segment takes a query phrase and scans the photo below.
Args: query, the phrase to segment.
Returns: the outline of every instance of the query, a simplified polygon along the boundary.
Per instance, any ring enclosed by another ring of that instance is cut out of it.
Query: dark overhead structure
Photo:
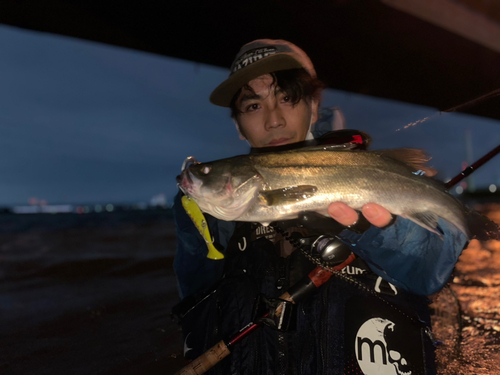
[[[3,0],[0,4],[0,22],[24,28],[76,37],[224,67],[228,67],[240,45],[257,38],[277,38],[288,39],[303,48],[315,63],[319,77],[332,88],[430,106],[445,110],[500,88],[500,5],[494,0],[335,0],[307,2],[300,0],[263,0],[240,2],[231,0],[207,1],[165,1],[145,0],[141,1],[79,0]],[[462,110],[469,113],[500,120],[500,96]]]

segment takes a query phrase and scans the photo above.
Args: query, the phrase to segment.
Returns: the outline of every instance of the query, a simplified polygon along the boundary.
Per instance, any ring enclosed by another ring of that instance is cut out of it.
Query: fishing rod
[[[318,288],[329,280],[333,273],[339,271],[348,265],[355,259],[355,255],[351,253],[347,259],[339,265],[328,269],[319,266],[312,270],[310,273],[295,284],[286,292],[279,297],[283,301],[278,305],[274,311],[264,314],[261,318],[265,318],[272,314],[279,320],[285,312],[286,303],[296,304],[297,302],[301,301],[313,293]],[[232,339],[220,341],[186,366],[173,375],[200,375],[206,372],[230,354],[233,346],[263,324],[260,318],[257,322],[251,322],[240,330]]]
[[[495,156],[500,152],[500,145],[496,147],[481,158],[466,168],[460,173],[449,181],[445,183],[445,188],[448,189],[455,185],[466,177],[468,176]]]
[[[461,181],[487,162],[499,153],[500,153],[500,145],[496,147],[481,158],[466,168],[464,170],[447,182],[445,184],[445,188],[448,189],[452,187]],[[448,113],[455,112],[483,101],[490,99],[494,97],[500,96],[500,88],[499,88],[476,98],[456,106],[450,108],[446,110],[439,111]]]
[[[448,189],[452,187],[479,168],[500,152],[500,144],[474,163],[466,168],[464,170],[447,182],[445,184],[445,188]],[[450,113],[458,111],[484,101],[495,97],[500,96],[500,88],[499,88],[475,98],[466,102],[444,110],[440,110],[438,114],[445,113]],[[432,115],[432,116],[423,118],[407,125],[403,128],[405,128],[416,125],[436,116]],[[395,131],[401,130],[400,128]]]

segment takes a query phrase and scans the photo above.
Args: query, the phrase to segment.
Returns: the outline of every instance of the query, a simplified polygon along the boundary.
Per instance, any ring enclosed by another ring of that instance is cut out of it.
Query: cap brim
[[[210,96],[210,102],[216,105],[224,107],[229,107],[232,100],[237,91],[250,81],[262,75],[277,71],[304,67],[295,58],[290,55],[282,53],[266,57],[245,67],[231,75],[228,79],[224,81],[214,90]]]

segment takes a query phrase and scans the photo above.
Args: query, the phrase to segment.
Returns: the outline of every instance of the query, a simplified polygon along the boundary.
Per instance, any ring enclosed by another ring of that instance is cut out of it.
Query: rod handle
[[[223,339],[211,348],[177,372],[173,375],[199,375],[203,374],[218,363],[223,359],[230,354],[230,351]]]

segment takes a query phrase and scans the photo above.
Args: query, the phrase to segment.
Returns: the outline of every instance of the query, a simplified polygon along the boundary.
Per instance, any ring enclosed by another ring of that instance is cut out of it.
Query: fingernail
[[[362,212],[365,217],[371,219],[376,219],[380,214],[379,210],[378,209],[371,206],[365,206],[364,208],[363,206]]]
[[[331,216],[332,216],[336,219],[341,219],[345,217],[346,215],[345,211],[340,207],[334,207],[330,212]]]

